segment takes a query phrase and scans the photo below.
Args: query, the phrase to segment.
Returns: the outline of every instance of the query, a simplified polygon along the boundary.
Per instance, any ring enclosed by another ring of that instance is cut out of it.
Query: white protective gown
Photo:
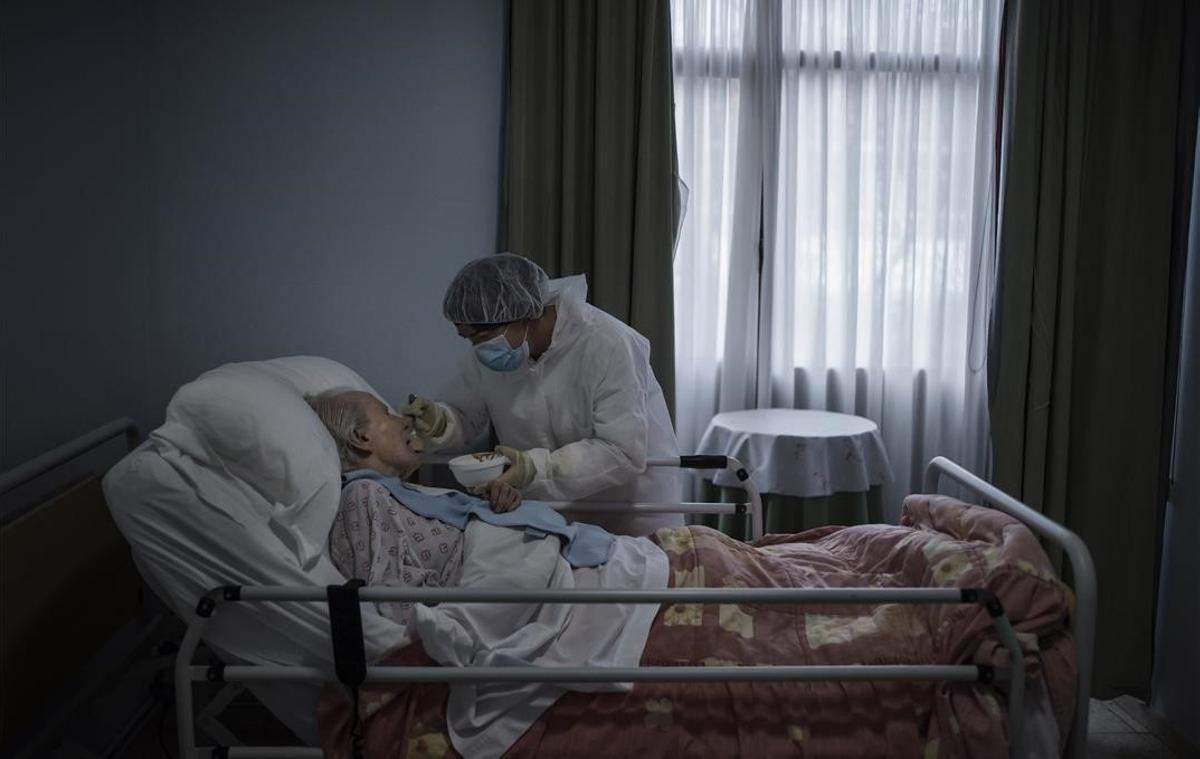
[[[432,443],[437,447],[465,445],[484,432],[490,420],[500,444],[527,451],[536,466],[537,476],[522,493],[533,500],[679,503],[681,496],[681,477],[678,468],[645,468],[646,458],[679,457],[678,446],[663,393],[649,365],[650,344],[642,335],[605,312],[586,303],[587,280],[582,275],[549,281],[552,294],[556,295],[557,316],[549,349],[538,359],[513,372],[497,372],[484,367],[471,351],[462,361],[457,375],[442,392],[440,403],[449,411],[447,430]],[[619,515],[579,513],[571,516],[600,525],[618,534],[646,535],[663,526],[682,526],[682,514]]]

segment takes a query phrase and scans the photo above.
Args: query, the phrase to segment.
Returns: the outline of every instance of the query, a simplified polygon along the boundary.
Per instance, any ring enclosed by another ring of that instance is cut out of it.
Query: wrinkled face
[[[366,429],[361,431],[364,438],[363,448],[376,457],[381,462],[404,474],[419,466],[419,458],[409,445],[410,420],[406,417],[389,413],[387,408],[379,399],[368,393],[357,394],[363,403],[367,416]]]

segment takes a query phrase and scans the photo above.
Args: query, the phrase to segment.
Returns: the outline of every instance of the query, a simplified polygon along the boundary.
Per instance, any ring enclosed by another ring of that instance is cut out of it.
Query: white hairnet
[[[541,317],[548,294],[548,276],[540,266],[524,257],[509,253],[500,253],[471,261],[462,268],[449,285],[443,303],[443,315],[451,322],[461,324],[497,324]]]

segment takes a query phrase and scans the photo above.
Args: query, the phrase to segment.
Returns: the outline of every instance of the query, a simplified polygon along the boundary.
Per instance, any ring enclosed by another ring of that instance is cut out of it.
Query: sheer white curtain
[[[690,206],[676,260],[678,425],[682,450],[693,449],[713,412],[754,406],[828,409],[866,416],[878,422],[898,480],[885,489],[885,509],[894,518],[901,496],[918,488],[923,462],[939,453],[985,473],[989,460],[985,371],[986,325],[993,280],[994,159],[1000,0],[741,0],[736,2],[679,0],[673,4],[676,110],[681,174],[690,187]]]
[[[755,101],[762,99],[754,84],[752,57],[755,25],[755,0],[698,0],[672,4],[677,142],[681,177],[688,186],[688,206],[680,232],[675,261],[676,377],[684,382],[676,388],[676,426],[682,452],[694,451],[709,419],[717,409],[746,407],[754,380],[758,275],[757,247],[759,236],[761,129]]]

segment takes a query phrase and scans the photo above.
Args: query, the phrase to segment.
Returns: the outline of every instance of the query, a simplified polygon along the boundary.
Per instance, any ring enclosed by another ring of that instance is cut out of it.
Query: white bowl
[[[449,460],[449,467],[456,480],[464,487],[472,487],[485,484],[499,477],[509,462],[505,456],[492,452],[484,452],[475,454],[468,454]]]

